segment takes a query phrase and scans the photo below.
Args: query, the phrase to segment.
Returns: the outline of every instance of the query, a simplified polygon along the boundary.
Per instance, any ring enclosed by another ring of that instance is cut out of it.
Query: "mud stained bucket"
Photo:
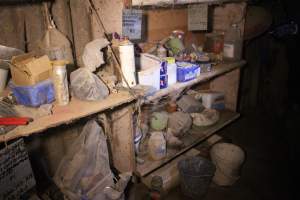
[[[240,177],[240,173],[241,167],[245,159],[245,153],[240,147],[233,144],[227,143],[218,143],[211,148],[210,154],[212,162],[214,163],[216,167],[216,171],[214,176],[213,178],[213,182],[221,186],[229,186],[234,184]]]
[[[204,158],[194,156],[196,157],[190,157],[179,161],[177,166],[179,171],[180,177],[180,181],[182,193],[186,196],[191,198],[194,199],[200,200],[204,198],[206,194],[212,178],[215,172],[215,167],[212,162]]]

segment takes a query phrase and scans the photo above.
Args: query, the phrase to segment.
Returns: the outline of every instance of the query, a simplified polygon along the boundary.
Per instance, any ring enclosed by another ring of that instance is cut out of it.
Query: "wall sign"
[[[206,4],[197,4],[195,5],[189,5],[188,8],[188,30],[191,31],[204,31],[208,29],[208,5]]]
[[[142,35],[142,14],[143,16],[142,10],[132,9],[123,9],[122,29],[122,31],[123,36],[126,36],[130,38],[128,39],[135,40],[140,40]]]
[[[23,139],[21,139],[9,145],[0,151],[0,199],[11,200],[20,199],[20,196],[35,186],[35,181],[31,166],[30,164],[28,155]]]

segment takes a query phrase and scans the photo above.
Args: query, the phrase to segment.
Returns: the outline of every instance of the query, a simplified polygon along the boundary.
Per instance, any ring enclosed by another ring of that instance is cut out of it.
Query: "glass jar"
[[[237,61],[241,60],[242,56],[243,40],[241,35],[241,31],[237,24],[233,24],[227,31],[224,38],[224,47],[223,52],[224,60],[233,61]]]

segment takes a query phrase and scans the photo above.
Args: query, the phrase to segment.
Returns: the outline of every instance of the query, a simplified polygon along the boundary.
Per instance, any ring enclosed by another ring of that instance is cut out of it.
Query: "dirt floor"
[[[219,134],[223,136],[225,139],[230,140],[235,144],[239,145],[246,151],[247,159],[242,171],[242,175],[239,181],[234,185],[230,187],[220,187],[212,183],[204,200],[263,200],[279,200],[295,199],[292,195],[292,178],[294,173],[291,164],[291,157],[293,154],[290,150],[291,136],[286,128],[286,123],[287,119],[283,120],[276,120],[266,116],[262,113],[254,112],[242,115],[238,121],[222,130]],[[133,192],[130,199],[146,199],[147,193],[147,189],[141,184],[134,187]],[[169,200],[173,200],[188,199],[181,194],[180,187],[178,187],[171,191],[164,199]]]

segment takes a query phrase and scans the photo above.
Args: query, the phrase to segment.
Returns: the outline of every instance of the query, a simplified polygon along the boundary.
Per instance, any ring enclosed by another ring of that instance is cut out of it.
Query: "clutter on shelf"
[[[141,131],[143,136],[140,136],[140,131],[136,138],[140,138],[139,143],[135,143],[138,157],[138,163],[143,164],[142,160],[149,158],[152,160],[157,161],[162,160],[167,157],[169,150],[176,151],[185,148],[185,146],[190,144],[185,143],[186,139],[191,136],[191,131],[197,127],[211,126],[217,123],[220,118],[220,114],[218,110],[205,108],[202,104],[202,99],[198,97],[203,93],[199,91],[190,90],[175,99],[178,101],[168,100],[155,104],[145,105],[142,109],[141,118],[143,127],[148,127],[150,128],[145,128]]]

